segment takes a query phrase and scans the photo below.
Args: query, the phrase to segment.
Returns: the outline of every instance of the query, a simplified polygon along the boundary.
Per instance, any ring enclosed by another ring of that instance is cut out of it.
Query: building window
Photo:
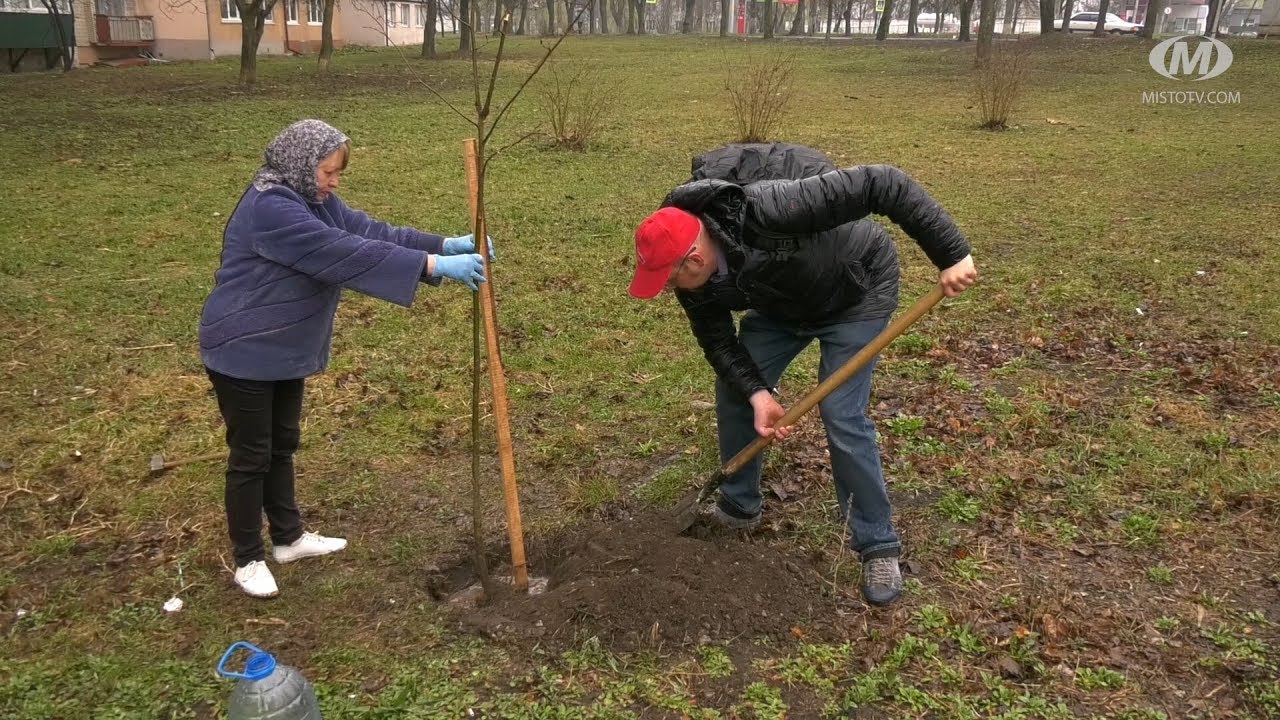
[[[97,14],[102,15],[124,17],[136,15],[134,4],[131,0],[97,0],[96,5],[96,10]]]
[[[287,0],[285,4],[286,12],[286,19],[289,24],[298,24],[298,0]]]
[[[323,3],[319,0],[308,0],[308,20],[309,24],[316,25],[322,24],[323,18]]]
[[[388,27],[394,27],[397,23],[397,4],[393,3],[387,3],[387,19]]]
[[[425,27],[426,21],[426,7],[419,3],[416,7],[416,27]]]
[[[224,22],[241,22],[240,12],[235,0],[221,0],[221,17]]]

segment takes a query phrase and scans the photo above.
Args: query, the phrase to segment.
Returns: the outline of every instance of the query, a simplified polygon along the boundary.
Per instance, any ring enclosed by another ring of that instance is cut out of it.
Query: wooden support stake
[[[478,143],[475,138],[465,140],[465,161],[474,239],[477,250],[484,259],[486,283],[479,283],[485,331],[489,373],[491,380],[498,446],[513,567],[513,585],[517,591],[527,591],[528,580],[513,449],[510,427],[506,382],[499,349],[495,302],[492,289],[493,278],[488,250],[484,215],[480,194]]]

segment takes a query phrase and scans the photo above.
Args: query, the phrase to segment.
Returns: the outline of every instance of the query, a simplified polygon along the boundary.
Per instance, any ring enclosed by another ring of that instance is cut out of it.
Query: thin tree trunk
[[[1109,8],[1109,0],[1102,0],[1098,12],[1098,17],[1093,32],[1094,37],[1103,37],[1106,35],[1105,24],[1106,18]]]
[[[609,24],[609,13],[608,0],[598,0],[599,5],[598,8],[599,24],[601,33],[606,35],[610,33]]]
[[[526,22],[528,7],[528,0],[521,0],[520,11],[520,17],[518,26],[515,32],[516,35],[524,35],[526,32]]]
[[[241,17],[242,41],[240,64],[239,84],[248,86],[256,83],[257,75],[257,52],[265,25],[265,20],[274,7],[276,0],[272,0],[264,6],[261,0],[235,0]]]
[[[71,39],[67,37],[61,19],[63,15],[57,0],[40,0],[46,11],[53,19],[54,29],[58,42],[58,54],[62,64],[64,72],[69,72],[72,68],[72,49],[74,44]],[[52,65],[46,56],[46,62],[51,69]]]
[[[1069,21],[1074,9],[1074,0],[1065,0],[1061,22],[1060,31],[1065,33],[1070,31]]]
[[[461,57],[469,56],[474,38],[473,15],[470,5],[477,0],[461,0],[458,4],[458,14],[454,21],[458,23],[460,39],[458,54]]]
[[[917,17],[919,13],[919,0],[910,0],[909,5],[909,12],[907,34],[908,37],[917,37]]]
[[[333,43],[333,28],[335,0],[325,0],[322,18],[322,42],[318,62],[319,72],[328,72],[334,50]]]
[[[694,7],[697,0],[685,0],[684,7],[684,16],[681,23],[681,34],[688,34],[692,31]]]
[[[893,11],[893,0],[885,0],[885,5],[884,10],[879,19],[879,25],[876,34],[876,40],[881,41],[886,40],[888,35]]]
[[[1147,8],[1146,15],[1143,27],[1139,32],[1142,37],[1150,39],[1156,35],[1159,26],[1163,11],[1164,4],[1162,0],[1150,0]]]
[[[424,25],[424,34],[422,52],[423,59],[434,59],[437,57],[436,48],[436,26],[438,10],[438,0],[426,0],[426,17]]]
[[[970,29],[972,22],[972,12],[975,0],[960,0],[960,24],[958,41],[963,42],[967,42],[971,40]]]
[[[645,0],[634,0],[634,5],[636,17],[636,34],[642,35],[646,34],[646,7]]]
[[[556,28],[555,12],[556,0],[546,0],[546,5],[548,21],[548,25],[545,34],[546,36],[555,35],[557,31]]]
[[[979,6],[980,10],[979,31],[977,46],[977,64],[982,65],[990,59],[992,49],[995,20],[995,0],[980,0]]]
[[[791,28],[788,33],[789,36],[797,36],[804,32],[805,16],[806,0],[799,0],[797,7],[797,12],[792,22]]]
[[[1209,37],[1216,37],[1219,14],[1224,0],[1209,0],[1209,8],[1205,33]]]
[[[730,0],[720,0],[719,4],[720,10],[720,23],[719,34],[721,38],[729,36],[731,18],[730,15]]]
[[[830,40],[832,29],[832,24],[834,17],[834,0],[828,0],[827,5],[827,15],[825,33],[825,39]]]
[[[763,27],[763,39],[774,39],[774,0],[765,0],[764,3],[762,23]]]
[[[1017,0],[1005,0],[1004,7],[1004,12],[1002,26],[1002,33],[1007,35],[1013,33],[1012,23],[1014,15],[1014,8]]]

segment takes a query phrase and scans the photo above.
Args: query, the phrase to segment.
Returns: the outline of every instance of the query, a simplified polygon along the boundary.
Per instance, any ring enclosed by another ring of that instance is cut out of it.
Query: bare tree
[[[1109,8],[1109,0],[1100,0],[1100,5],[1098,10],[1097,19],[1093,33],[1094,37],[1102,37],[1106,35],[1105,27],[1105,23]]]
[[[1074,5],[1074,0],[1064,0],[1060,32],[1069,32],[1070,28],[1069,24],[1070,18],[1073,13]]]
[[[62,19],[64,15],[59,0],[41,0],[42,5],[53,20],[54,31],[58,42],[58,53],[65,73],[72,70],[72,51],[74,47],[74,40],[66,34]],[[44,56],[48,64],[48,55]]]
[[[437,56],[436,43],[436,26],[438,10],[438,0],[426,0],[426,16],[424,24],[424,33],[421,57],[425,59],[435,59]]]
[[[971,40],[970,32],[970,28],[972,21],[972,13],[975,0],[960,0],[960,9],[959,20],[960,24],[958,40],[962,42],[967,42]]]
[[[1155,35],[1159,24],[1164,5],[1163,0],[1150,0],[1148,4],[1143,28],[1138,32],[1142,37],[1150,39]]]
[[[917,19],[919,12],[919,0],[910,0],[909,5],[907,35],[909,37],[915,37],[917,34]]]
[[[277,0],[234,0],[241,19],[241,44],[239,84],[247,86],[255,84],[257,79],[257,52],[264,30],[266,20],[273,13]]]
[[[322,39],[318,62],[320,72],[327,72],[329,68],[334,49],[333,38],[333,27],[335,4],[336,0],[325,0],[322,18]]]
[[[791,28],[788,33],[789,36],[796,36],[805,32],[805,22],[806,0],[799,0],[797,7],[797,12],[792,22]]]
[[[763,39],[774,39],[774,0],[764,0],[763,17],[762,21],[763,29]]]
[[[979,30],[977,44],[977,64],[981,67],[987,63],[991,55],[993,40],[995,20],[995,0],[980,0],[979,5],[980,12],[979,21]]]
[[[684,0],[684,13],[681,24],[681,34],[689,34],[692,30],[694,11],[696,0]]]
[[[1040,32],[1042,36],[1047,36],[1054,31],[1054,11],[1056,6],[1054,0],[1039,0],[1039,8]]]
[[[884,10],[879,20],[879,25],[876,32],[876,40],[881,41],[886,40],[888,35],[893,11],[893,0],[885,0],[885,5]]]

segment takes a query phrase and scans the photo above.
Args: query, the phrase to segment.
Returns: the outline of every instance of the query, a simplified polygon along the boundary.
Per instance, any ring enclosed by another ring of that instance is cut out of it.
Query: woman
[[[261,514],[267,514],[275,561],[284,563],[343,550],[347,541],[305,531],[295,500],[293,456],[298,446],[304,378],[327,368],[334,318],[342,287],[409,307],[420,281],[437,287],[446,278],[477,288],[476,282],[484,282],[483,264],[470,235],[452,238],[385,224],[347,206],[334,194],[350,155],[349,137],[320,120],[304,120],[287,127],[267,147],[262,165],[226,225],[220,268],[203,310],[199,334],[202,357],[224,418],[229,455],[225,495],[226,512],[236,565],[235,581],[249,596],[272,597],[279,591],[266,562],[261,536]]]

